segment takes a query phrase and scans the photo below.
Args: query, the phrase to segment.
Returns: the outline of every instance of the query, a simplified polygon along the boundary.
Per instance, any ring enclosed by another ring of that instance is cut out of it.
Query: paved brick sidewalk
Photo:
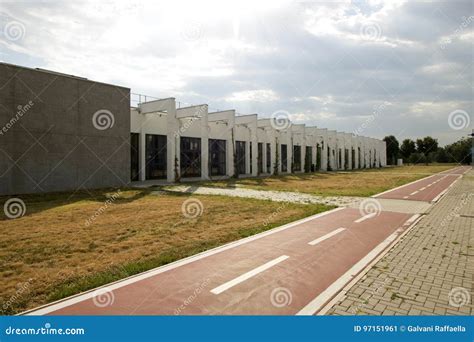
[[[473,299],[474,281],[474,171],[472,170],[451,188],[445,197],[431,209],[429,213],[409,232],[326,313],[332,315],[474,315]]]

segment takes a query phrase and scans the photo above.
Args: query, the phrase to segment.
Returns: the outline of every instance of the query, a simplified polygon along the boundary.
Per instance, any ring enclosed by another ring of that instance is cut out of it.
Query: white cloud
[[[232,93],[232,94],[224,100],[231,102],[241,102],[245,101],[256,102],[269,102],[278,100],[278,96],[273,90],[267,89],[262,89],[258,90],[249,90],[237,92]]]
[[[379,137],[398,132],[402,126],[412,134],[425,135],[432,131],[440,134],[443,143],[458,139],[458,132],[452,132],[446,125],[446,117],[452,110],[459,109],[474,113],[472,97],[473,25],[471,1],[418,2],[367,0],[341,2],[252,0],[221,1],[217,0],[189,1],[106,1],[79,1],[3,2],[0,16],[0,58],[9,63],[45,68],[130,87],[132,91],[158,97],[176,96],[179,101],[190,103],[208,103],[210,107],[222,109],[233,107],[241,113],[257,113],[267,117],[274,111],[284,109],[293,114],[295,120],[313,125],[352,132],[362,119],[374,111],[374,105],[386,102],[392,103],[382,110],[378,120],[364,133]],[[25,26],[24,38],[16,41],[6,39],[2,31],[9,20],[17,20]]]

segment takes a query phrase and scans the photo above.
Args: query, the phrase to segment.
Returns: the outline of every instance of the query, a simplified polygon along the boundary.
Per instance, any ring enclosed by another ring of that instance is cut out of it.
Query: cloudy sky
[[[276,110],[289,112],[294,122],[378,137],[394,133],[399,139],[433,135],[444,145],[468,134],[474,123],[473,89],[474,19],[473,1],[452,0],[440,2],[356,0],[352,1],[282,1],[278,0],[198,1],[31,1],[2,1],[0,5],[0,60],[4,62],[48,69],[130,87],[133,92],[161,98],[174,97],[184,105],[208,103],[211,109],[236,109],[239,114],[257,113],[262,117],[270,117]]]

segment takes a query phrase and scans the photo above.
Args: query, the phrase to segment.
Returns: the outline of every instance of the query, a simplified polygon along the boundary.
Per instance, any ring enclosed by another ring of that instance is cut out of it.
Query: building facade
[[[131,137],[136,143],[132,148],[132,180],[137,181],[160,179],[170,182],[194,180],[215,180],[233,177],[250,177],[309,172],[351,170],[369,168],[377,168],[386,166],[386,148],[385,141],[317,127],[309,127],[303,124],[283,123],[277,118],[258,118],[258,114],[244,115],[236,115],[235,110],[209,112],[207,104],[181,108],[176,108],[175,98],[169,98],[140,103],[131,109]]]
[[[130,183],[130,89],[92,81],[86,79],[44,70],[27,68],[0,62],[0,195],[48,192],[108,187],[120,187]]]
[[[0,63],[0,195],[77,190],[85,189],[128,186],[135,181],[148,180],[170,182],[264,176],[283,174],[351,170],[386,166],[386,147],[384,141],[328,129],[291,123],[287,118],[259,118],[257,114],[237,115],[235,110],[215,111],[210,112],[207,104],[184,107],[178,106],[174,98],[139,101],[135,106],[130,106],[130,89],[54,72]]]

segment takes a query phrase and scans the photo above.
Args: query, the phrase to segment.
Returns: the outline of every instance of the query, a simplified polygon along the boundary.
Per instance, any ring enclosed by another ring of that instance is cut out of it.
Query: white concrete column
[[[293,159],[293,137],[291,131],[289,131],[288,134],[289,138],[288,139],[287,154],[288,152],[287,165],[287,171],[288,173],[292,173],[291,167]]]
[[[274,174],[274,168],[276,162],[277,164],[277,168],[278,174],[281,174],[281,142],[280,135],[278,131],[275,131],[274,136],[274,138],[272,144],[272,174]],[[277,158],[278,155],[278,160]]]
[[[179,164],[180,154],[179,134],[180,126],[180,122],[177,116],[176,107],[176,103],[174,98],[168,100],[166,104],[167,116],[167,182],[176,182],[176,174],[180,174]],[[177,171],[176,168],[176,164],[177,166]]]
[[[245,150],[245,154],[246,166],[245,173],[246,175],[250,174],[250,160],[251,162],[250,155],[250,145],[251,139],[250,128],[248,134],[248,139],[246,139]],[[253,168],[253,165],[252,166]]]
[[[386,146],[386,142],[382,140],[382,166],[385,167],[387,166],[387,161]]]
[[[321,129],[321,136],[322,134],[321,141],[321,154],[322,152],[321,159],[321,170],[323,171],[327,171],[328,167],[328,158],[327,154],[328,138],[327,129]]]
[[[209,132],[210,128],[208,122],[208,109],[206,104],[206,109],[202,111],[200,123],[201,123],[201,179],[205,180],[209,179]]]
[[[354,136],[352,140],[353,141],[354,157],[354,167],[355,169],[359,169],[359,154],[358,150],[359,144],[359,138],[358,136]]]
[[[342,133],[340,141],[339,140],[340,144],[341,158],[340,170],[345,170],[345,164],[346,160],[345,151],[346,148],[345,139],[344,133]]]
[[[231,177],[234,176],[234,156],[235,152],[234,148],[235,144],[235,138],[233,133],[234,129],[234,122],[230,123],[229,121],[229,128],[230,136],[228,140],[227,138],[226,145],[226,164],[227,176]]]
[[[348,170],[352,170],[352,134],[348,133],[346,133],[346,149],[348,152]]]
[[[255,120],[255,121],[250,127],[250,138],[252,142],[252,176],[256,177],[258,174],[258,148],[257,127],[257,120]]]

